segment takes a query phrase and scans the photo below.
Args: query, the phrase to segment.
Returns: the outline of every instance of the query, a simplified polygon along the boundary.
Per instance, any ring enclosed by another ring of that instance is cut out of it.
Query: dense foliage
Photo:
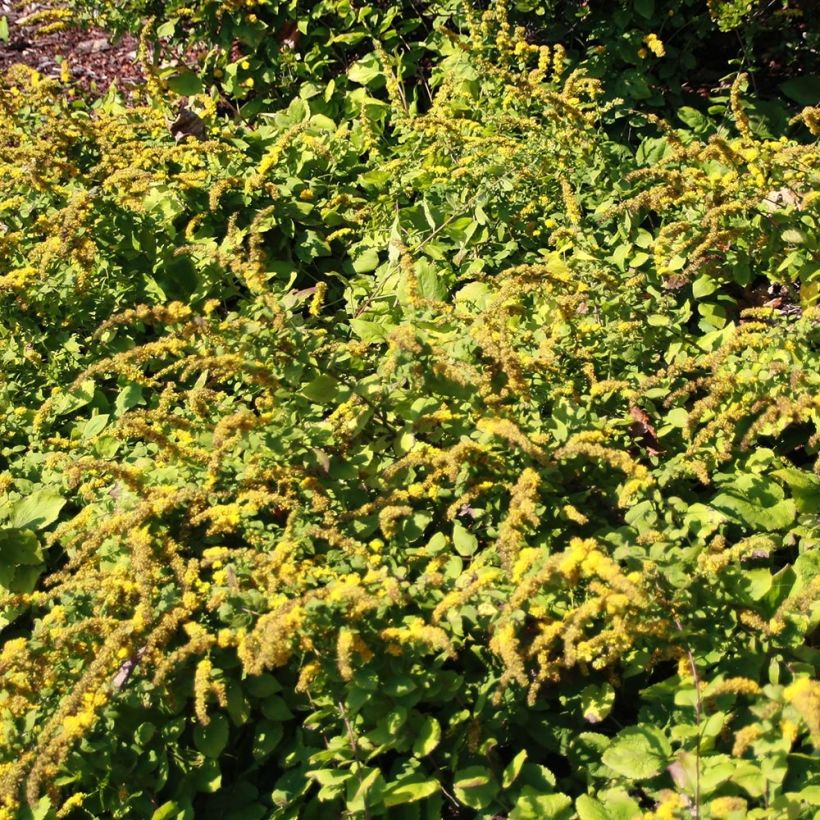
[[[350,78],[377,78],[379,67],[372,40],[401,57],[396,69],[412,107],[424,108],[430,103],[430,71],[442,42],[436,24],[444,22],[463,32],[465,21],[459,7],[469,5],[478,13],[489,6],[488,0],[404,0],[355,3],[346,0],[128,0],[67,0],[67,7],[39,10],[29,17],[31,28],[53,29],[81,17],[120,33],[151,33],[151,59],[159,68],[160,81],[183,94],[207,87],[218,92],[221,105],[248,118],[288,101],[298,88],[303,95],[347,72]],[[726,107],[725,82],[732,71],[750,71],[757,92],[756,113],[783,127],[790,106],[816,103],[820,93],[820,35],[814,22],[815,0],[531,0],[505,4],[511,24],[524,27],[528,41],[540,45],[564,44],[573,63],[582,62],[591,75],[606,80],[604,93],[620,102],[625,113],[638,106],[661,112],[694,128],[702,126],[704,113],[719,117]]]
[[[820,508],[820,262],[817,241],[820,111],[784,101],[766,109],[747,101],[747,74],[737,74],[716,110],[690,108],[671,122],[620,89],[621,68],[578,65],[562,46],[535,37],[561,4],[475,9],[468,4],[200,3],[118,3],[110,25],[139,29],[149,80],[137,99],[78,100],[70,87],[18,66],[0,79],[0,817],[293,818],[347,817],[672,818],[813,817],[820,801],[814,752],[820,743],[820,685],[815,679]],[[211,44],[200,73],[164,67],[149,56],[154,31],[167,48]],[[745,6],[714,1],[703,19],[725,28],[756,18]],[[649,20],[692,4],[636,2],[628,13]],[[665,45],[651,30],[641,40],[659,62]],[[227,119],[225,101],[248,106]]]

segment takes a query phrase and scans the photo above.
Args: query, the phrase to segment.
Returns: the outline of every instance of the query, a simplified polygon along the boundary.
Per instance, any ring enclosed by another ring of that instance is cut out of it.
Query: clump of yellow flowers
[[[778,220],[809,220],[816,209],[817,145],[757,136],[737,80],[729,101],[738,134],[686,139],[655,117],[665,139],[661,160],[626,174],[607,152],[602,84],[573,66],[565,48],[531,43],[500,1],[481,14],[465,3],[463,33],[439,26],[448,54],[428,106],[420,112],[393,56],[377,46],[385,99],[352,96],[343,126],[310,109],[311,90],[271,126],[216,132],[212,98],[191,98],[206,133],[175,140],[167,109],[144,100],[127,109],[113,97],[89,114],[62,103],[52,82],[22,68],[5,75],[0,103],[0,254],[10,265],[0,278],[0,306],[21,336],[0,335],[9,374],[0,380],[0,431],[10,441],[0,477],[0,546],[16,556],[13,571],[1,567],[0,818],[11,818],[46,797],[63,817],[100,799],[78,762],[108,732],[123,755],[122,714],[133,713],[147,745],[157,721],[202,772],[225,750],[263,763],[281,741],[280,770],[302,769],[304,793],[276,795],[298,812],[315,780],[320,802],[337,800],[333,778],[351,776],[343,799],[359,817],[387,753],[406,764],[419,800],[439,793],[444,758],[431,757],[443,735],[465,762],[443,786],[473,809],[478,786],[556,780],[546,767],[507,754],[529,719],[549,743],[526,740],[528,754],[589,761],[592,748],[629,806],[635,736],[607,719],[615,700],[645,698],[673,739],[642,746],[639,772],[658,818],[683,816],[696,799],[689,765],[741,766],[747,795],[709,793],[711,816],[732,816],[756,799],[752,756],[818,744],[818,690],[797,650],[816,623],[817,577],[809,556],[817,541],[818,399],[816,279],[800,252],[776,262],[784,286],[797,291],[789,304],[726,304],[749,262],[772,242],[808,246]],[[40,353],[43,327],[63,334],[63,350]],[[599,196],[597,178],[617,172],[618,184]],[[55,382],[53,392],[34,388],[39,367]],[[25,224],[19,210],[31,197],[39,211]],[[645,48],[663,57],[662,40],[649,34]],[[817,125],[813,108],[797,124]],[[227,11],[266,5],[237,1]]]

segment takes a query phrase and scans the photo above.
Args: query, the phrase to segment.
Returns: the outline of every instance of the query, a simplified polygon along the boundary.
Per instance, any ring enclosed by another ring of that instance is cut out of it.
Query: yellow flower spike
[[[762,734],[763,730],[758,724],[751,724],[742,728],[735,733],[734,742],[731,754],[735,757],[742,757],[747,750]]]
[[[739,72],[731,88],[730,95],[730,105],[735,123],[737,128],[744,140],[753,140],[749,118],[744,109],[741,96],[741,89],[747,80],[747,75]]]
[[[83,803],[88,796],[86,793],[81,792],[77,792],[66,800],[59,809],[56,814],[57,819],[69,816],[74,810],[82,806]]]
[[[305,664],[300,671],[299,677],[295,686],[295,691],[301,693],[305,693],[309,692],[310,686],[320,672],[321,668],[320,664],[314,660]]]
[[[355,642],[355,637],[353,632],[347,627],[342,627],[339,631],[336,644],[337,666],[342,679],[349,682],[353,678],[352,658]]]
[[[504,670],[499,686],[500,690],[505,688],[510,682],[514,681],[525,687],[529,684],[516,635],[515,625],[509,621],[497,627],[490,641],[490,649],[501,658],[504,665]]]
[[[320,282],[317,285],[309,307],[309,313],[311,316],[318,317],[321,313],[328,287],[326,282]]]
[[[531,570],[534,565],[543,554],[543,549],[534,547],[527,547],[520,550],[515,563],[512,568],[512,579],[514,583],[519,583],[526,574]]]
[[[761,690],[759,685],[754,681],[750,679],[739,677],[735,677],[719,681],[708,686],[704,692],[704,699],[712,699],[727,694],[751,696],[760,694]]]
[[[197,719],[201,725],[206,726],[210,723],[210,718],[207,712],[207,697],[210,691],[211,685],[211,679],[212,665],[210,659],[204,658],[197,663],[194,679],[194,697],[195,703],[194,707]]]

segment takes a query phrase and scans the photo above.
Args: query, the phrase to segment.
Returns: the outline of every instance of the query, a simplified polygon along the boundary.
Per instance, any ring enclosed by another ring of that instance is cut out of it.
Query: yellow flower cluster
[[[402,648],[407,642],[425,647],[432,651],[443,652],[449,655],[453,655],[454,651],[450,640],[447,634],[442,628],[426,624],[421,617],[412,617],[406,620],[405,626],[387,628],[380,631],[380,637],[388,643],[388,650],[398,655],[402,652]]]
[[[709,699],[716,698],[726,694],[752,696],[759,694],[761,690],[759,685],[754,681],[750,679],[738,677],[734,677],[715,682],[708,686],[704,694],[704,698]]]
[[[656,34],[650,33],[644,38],[644,42],[648,50],[658,58],[665,56],[665,48],[663,43]]]
[[[521,475],[512,490],[511,495],[508,515],[499,528],[497,543],[498,551],[504,565],[508,568],[514,564],[524,542],[523,532],[526,527],[536,527],[539,521],[537,513],[537,494],[539,483],[538,472],[528,467]]]
[[[248,177],[229,165],[234,156],[227,146],[170,139],[164,115],[147,110],[135,135],[125,121],[101,109],[94,133],[65,110],[67,140],[91,139],[102,155],[100,193],[78,196],[59,117],[45,111],[37,144],[0,161],[0,197],[11,210],[24,170],[34,169],[32,186],[60,194],[27,265],[12,268],[0,286],[30,300],[58,269],[93,287],[95,248],[81,237],[95,235],[97,195],[144,214],[183,209],[181,192],[193,188],[210,209],[201,219],[185,217],[185,255],[235,274],[242,296],[237,307],[211,300],[201,312],[178,302],[132,307],[102,322],[94,342],[122,342],[45,403],[35,419],[50,461],[84,509],[54,529],[45,545],[66,558],[33,592],[3,596],[1,606],[30,608],[37,626],[32,639],[11,638],[0,649],[0,671],[7,686],[0,703],[17,723],[38,722],[36,739],[28,747],[13,734],[3,741],[17,761],[0,774],[0,798],[13,807],[23,785],[33,802],[120,688],[133,685],[145,699],[160,698],[176,675],[193,676],[192,712],[204,726],[215,703],[225,708],[230,690],[218,660],[225,655],[244,679],[290,664],[298,692],[309,694],[327,680],[350,682],[364,663],[440,661],[478,643],[502,694],[519,686],[534,703],[544,686],[569,676],[614,675],[623,660],[680,661],[681,679],[695,684],[694,664],[681,648],[676,615],[647,556],[671,555],[692,533],[663,526],[679,515],[627,425],[637,397],[684,380],[672,403],[689,395],[686,433],[694,451],[731,452],[724,439],[753,416],[752,436],[806,422],[819,410],[809,374],[761,361],[737,375],[736,358],[762,355],[773,336],[766,319],[738,324],[710,354],[680,357],[646,382],[614,372],[600,344],[642,329],[631,302],[619,317],[600,316],[598,294],[616,280],[581,234],[588,194],[571,176],[573,159],[593,150],[599,87],[578,71],[567,73],[564,48],[529,45],[499,3],[484,16],[466,9],[471,34],[453,60],[469,57],[504,103],[486,118],[452,75],[442,82],[428,112],[413,118],[387,54],[379,53],[400,136],[413,148],[386,171],[403,182],[410,168],[435,187],[453,177],[464,182],[472,230],[489,232],[496,206],[521,216],[521,237],[556,228],[539,260],[497,272],[477,253],[453,300],[441,298],[424,267],[433,236],[455,228],[451,223],[388,244],[386,263],[372,277],[386,293],[358,305],[365,320],[404,315],[376,341],[331,334],[326,305],[328,282],[319,282],[309,303],[274,289],[264,250],[274,206],[229,217],[223,237],[202,239],[203,225],[237,197],[268,191],[292,147],[327,162],[329,138],[303,123],[283,129]],[[622,209],[707,207],[702,219],[683,217],[662,231],[654,250],[663,271],[682,253],[697,262],[730,240],[747,181],[761,194],[786,148],[752,139],[740,123],[741,137],[685,146],[667,130],[673,157],[645,173],[654,186]],[[145,403],[117,413],[101,436],[68,433],[46,438],[68,393],[114,394],[125,384],[139,387]],[[731,545],[719,533],[699,555],[700,580],[720,581],[729,565],[779,548],[774,537],[756,535]],[[359,216],[326,237],[338,242],[365,231],[393,233],[377,206],[340,193],[321,212],[334,227],[343,208]],[[795,739],[798,723],[820,736],[817,686],[801,677],[785,689],[784,737]],[[781,603],[770,623],[750,609],[737,613],[741,625],[774,634],[806,616],[818,587],[810,583]],[[723,695],[760,696],[760,684],[745,678],[723,678],[702,689],[705,703]],[[764,364],[784,389],[750,399],[734,399],[738,381],[758,381]],[[661,794],[653,817],[673,817],[684,808],[679,795]],[[309,211],[322,196],[319,178],[290,201]],[[758,740],[757,726],[737,731],[733,751],[739,758]],[[36,168],[52,137],[65,163]],[[131,345],[128,330],[148,324],[150,341]],[[644,526],[629,517],[646,507],[659,521]],[[362,112],[363,142],[376,138],[376,125]],[[818,317],[809,309],[793,327],[803,333]],[[37,77],[21,77],[40,106]],[[0,493],[17,492],[12,478],[0,475]],[[664,45],[651,34],[645,46],[661,57]],[[468,743],[481,749],[481,726],[473,726]],[[664,436],[646,421],[646,439]],[[101,456],[110,441],[119,451],[111,458]],[[808,397],[788,399],[785,384]],[[719,177],[699,166],[720,163]],[[647,285],[633,270],[628,282]]]
[[[805,723],[809,730],[811,740],[815,747],[820,746],[820,682],[806,677],[800,677],[786,688],[783,693],[785,700],[793,706]]]
[[[211,722],[207,710],[207,702],[209,695],[214,695],[219,703],[224,709],[227,705],[227,698],[225,686],[222,682],[213,679],[213,667],[211,661],[207,658],[203,658],[197,665],[194,677],[194,703],[195,713],[200,724],[207,725]]]

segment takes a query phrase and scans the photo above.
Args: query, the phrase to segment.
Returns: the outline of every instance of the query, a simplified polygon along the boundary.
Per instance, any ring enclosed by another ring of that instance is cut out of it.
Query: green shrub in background
[[[151,0],[132,0],[119,4],[80,1],[70,5],[70,11],[56,7],[33,17],[32,24],[62,25],[62,14],[79,15],[88,21],[103,24],[118,33],[143,33],[143,57],[149,65],[160,60],[169,64],[160,77],[173,91],[188,95],[212,86],[220,91],[222,104],[245,117],[252,117],[274,104],[287,103],[297,88],[304,97],[316,95],[330,79],[343,76],[352,67],[351,81],[356,82],[356,76],[371,77],[378,71],[372,41],[377,40],[389,50],[403,49],[404,73],[416,75],[435,22],[441,15],[452,14],[460,5],[455,1],[355,4],[342,0],[323,0],[319,2],[269,1],[237,2],[155,2]]]
[[[781,140],[754,128],[738,76],[727,104],[732,120],[689,129],[641,113],[646,136],[634,151],[606,134],[616,110],[604,84],[570,65],[564,48],[530,43],[499,4],[487,16],[464,8],[437,26],[428,104],[416,107],[401,55],[377,46],[367,71],[335,82],[316,73],[316,94],[297,82],[251,126],[220,119],[215,95],[189,98],[205,139],[182,135],[176,98],[127,107],[113,94],[92,105],[68,104],[60,86],[18,69],[4,77],[0,119],[0,317],[0,583],[2,590],[0,788],[4,817],[581,817],[811,817],[817,808],[818,688],[811,637],[817,626],[818,454],[817,109],[803,110]]]
[[[371,43],[377,39],[389,53],[401,53],[400,73],[412,104],[424,108],[430,104],[429,81],[430,61],[441,45],[437,24],[449,19],[463,32],[470,14],[483,14],[488,3],[451,0],[360,4],[337,0],[308,3],[273,0],[246,2],[128,0],[115,4],[93,0],[72,0],[67,9],[38,12],[33,21],[57,26],[80,17],[110,27],[117,32],[143,32],[156,47],[151,58],[165,62],[162,77],[174,91],[187,94],[211,87],[219,89],[225,108],[253,118],[269,104],[286,102],[299,85],[303,96],[317,94],[316,86],[345,74],[354,82],[378,77],[378,60]],[[623,115],[637,107],[649,107],[669,117],[686,116],[713,93],[708,113],[719,122],[725,113],[727,98],[720,93],[728,73],[743,70],[752,74],[760,117],[779,133],[792,107],[814,104],[820,95],[820,42],[812,16],[817,13],[811,0],[656,0],[579,1],[575,0],[522,0],[509,4],[511,24],[524,26],[531,42],[550,45],[561,42],[568,48],[572,65],[580,63],[595,77],[606,78],[606,93],[624,101]]]
[[[813,3],[788,0],[767,3],[745,0],[623,0],[610,3],[594,2],[580,4],[571,0],[554,0],[553,4],[526,3],[545,12],[545,27],[583,53],[594,76],[607,77],[610,92],[624,98],[629,104],[672,112],[683,103],[701,108],[699,104],[733,69],[751,72],[758,95],[769,101],[758,105],[774,117],[785,93],[791,103],[813,104],[820,93],[816,27],[812,23]],[[712,101],[717,110],[723,101],[719,98]]]

